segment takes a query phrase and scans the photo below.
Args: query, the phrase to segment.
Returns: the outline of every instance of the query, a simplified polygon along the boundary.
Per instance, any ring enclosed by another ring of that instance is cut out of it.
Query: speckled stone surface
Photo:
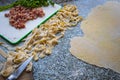
[[[37,62],[33,62],[33,70],[34,80],[120,80],[120,74],[113,71],[109,69],[101,68],[94,65],[91,65],[85,62],[78,59],[71,55],[69,51],[70,45],[70,39],[76,36],[81,36],[81,37],[85,35],[80,28],[80,22],[77,26],[73,27],[70,28],[72,29],[67,30],[64,37],[59,40],[59,44],[54,48],[51,55],[46,57],[43,59],[39,59],[39,61]],[[80,15],[84,17],[85,18],[93,7],[97,6],[97,5],[105,3],[107,1],[113,1],[111,0],[68,0],[53,0],[56,2],[62,5],[64,2],[62,1],[69,1],[65,3],[74,4],[78,7],[78,8],[80,12]],[[5,50],[5,48],[1,46],[1,48]],[[5,40],[1,39],[0,40],[1,41],[5,42],[3,41]],[[115,1],[120,1],[120,0],[112,0]],[[10,44],[9,46],[11,46]]]

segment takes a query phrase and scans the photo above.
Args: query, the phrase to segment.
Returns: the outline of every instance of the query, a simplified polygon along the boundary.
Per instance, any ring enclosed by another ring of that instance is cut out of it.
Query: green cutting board
[[[44,12],[45,12],[45,16],[41,18],[38,18],[34,20],[29,21],[24,25],[27,26],[23,29],[17,29],[13,27],[9,24],[9,19],[4,16],[4,14],[9,12],[9,10],[8,10],[1,12],[0,13],[0,36],[12,44],[17,44],[18,43],[28,35],[33,29],[47,20],[53,15],[60,9],[61,9],[61,6],[56,4],[53,6],[51,6],[51,5],[47,7],[42,7]]]

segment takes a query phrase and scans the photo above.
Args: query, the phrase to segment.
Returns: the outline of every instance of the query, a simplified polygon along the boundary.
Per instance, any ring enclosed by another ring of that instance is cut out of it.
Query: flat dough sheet
[[[98,6],[92,9],[92,10],[86,19],[81,23],[81,27],[85,35],[84,37],[76,37],[71,40],[71,46],[70,50],[71,54],[84,61],[88,62],[88,63],[96,65],[102,67],[109,68],[119,73],[120,73],[120,3],[116,2],[108,2],[106,3]]]

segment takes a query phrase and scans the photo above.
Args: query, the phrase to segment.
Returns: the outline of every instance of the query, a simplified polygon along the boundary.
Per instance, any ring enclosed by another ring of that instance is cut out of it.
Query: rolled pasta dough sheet
[[[103,5],[100,5],[95,8],[93,8],[91,12],[86,19],[81,23],[81,27],[85,35],[84,37],[76,37],[72,39],[70,43],[71,45],[71,46],[70,50],[71,54],[80,59],[91,64],[93,64],[102,67],[109,68],[119,73],[120,73],[120,18],[119,20],[120,14],[120,3],[116,2],[108,2]]]

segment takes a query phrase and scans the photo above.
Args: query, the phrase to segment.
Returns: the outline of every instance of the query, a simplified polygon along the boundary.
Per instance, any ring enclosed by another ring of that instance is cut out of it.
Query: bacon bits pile
[[[46,14],[44,13],[42,8],[35,8],[31,9],[33,8],[28,8],[21,6],[17,6],[13,8],[12,8],[9,13],[5,14],[6,15],[4,16],[9,18],[9,23],[14,27],[19,29],[24,28],[25,28],[25,24],[27,21],[35,19],[39,17],[42,17]]]

